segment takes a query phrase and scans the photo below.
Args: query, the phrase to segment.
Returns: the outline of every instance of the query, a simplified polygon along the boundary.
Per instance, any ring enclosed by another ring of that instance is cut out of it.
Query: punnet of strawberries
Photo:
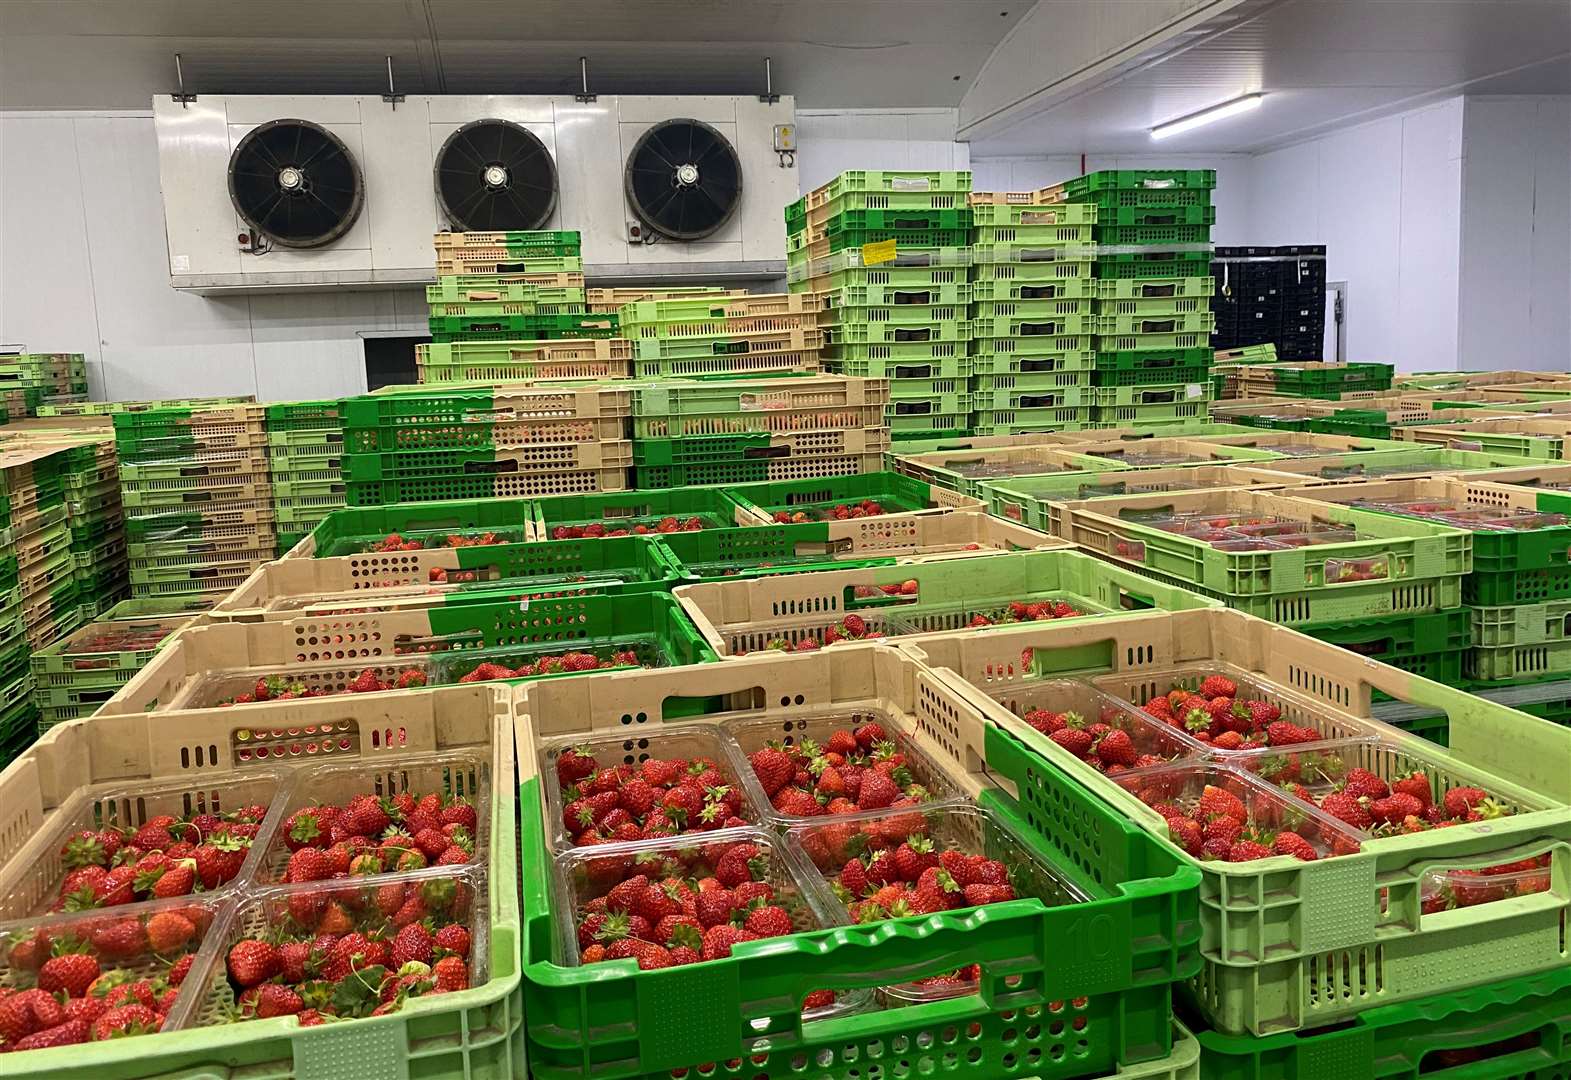
[[[417,870],[430,866],[465,865],[476,861],[478,837],[478,810],[468,798],[440,793],[405,791],[387,797],[364,791],[343,799],[300,807],[287,815],[274,839],[269,862],[284,864],[269,875],[269,880],[299,883]]]
[[[50,905],[50,911],[75,912],[185,895],[220,888],[239,875],[269,807],[258,803],[220,814],[203,812],[187,816],[155,815],[136,828],[105,824],[96,829],[81,829],[66,838],[59,849],[60,865],[65,871]]]
[[[1154,767],[1201,752],[1166,724],[1082,683],[1071,680],[1051,680],[1044,683],[1009,690],[998,695],[1027,725],[1099,772],[1114,776],[1131,769]]]
[[[703,519],[697,516],[679,517],[672,515],[639,519],[616,519],[611,522],[597,522],[586,524],[559,525],[551,529],[551,540],[615,537],[633,535],[655,535],[682,532],[701,531],[705,526]]]
[[[1127,772],[1114,780],[1163,817],[1171,842],[1193,857],[1206,861],[1245,862],[1286,855],[1301,861],[1313,861],[1336,855],[1351,854],[1360,850],[1360,837],[1352,829],[1341,826],[1252,776],[1207,763],[1182,763],[1159,768]]]
[[[417,666],[401,670],[392,678],[385,678],[373,668],[367,668],[340,689],[312,685],[300,678],[286,674],[268,675],[257,678],[252,688],[213,703],[221,707],[276,701],[324,697],[345,694],[377,692],[396,689],[413,689],[425,686],[428,680],[427,672]]]
[[[1434,871],[1426,874],[1421,884],[1421,906],[1424,914],[1475,906],[1548,891],[1551,883],[1551,856],[1546,853],[1478,869],[1450,869]]]
[[[804,738],[788,743],[773,741],[751,752],[747,759],[759,788],[778,816],[793,819],[852,814],[866,811],[917,806],[952,792],[952,785],[909,746],[908,742],[875,720],[830,729],[821,740]]]
[[[1406,754],[1370,741],[1359,740],[1310,744],[1284,752],[1262,752],[1238,758],[1238,764],[1290,794],[1365,835],[1375,837],[1409,834],[1513,816],[1516,808],[1482,788],[1464,784],[1448,785],[1438,770],[1414,767]],[[1362,760],[1390,768],[1380,770],[1391,778],[1356,763]],[[1404,757],[1410,762],[1399,767],[1396,762]]]
[[[412,999],[468,989],[476,977],[472,922],[478,886],[466,875],[407,875],[377,884],[346,887],[306,886],[250,902],[238,911],[235,927],[249,927],[223,953],[222,973],[214,972],[214,984],[226,984],[235,1002],[226,1019],[236,1021],[294,1015],[301,1026],[391,1013]]]
[[[106,668],[118,662],[115,656],[90,656],[86,654],[98,654],[143,651],[155,648],[170,634],[171,628],[164,627],[142,628],[127,627],[122,629],[104,628],[66,642],[60,649],[64,657],[77,657],[69,662],[72,670],[82,671]]]
[[[573,846],[583,847],[664,838],[742,826],[756,821],[758,815],[718,742],[707,753],[684,756],[652,756],[636,764],[601,762],[590,744],[563,747],[555,753],[553,767],[558,788],[563,834]]]
[[[580,853],[568,874],[574,895],[573,942],[580,963],[588,965],[632,959],[641,970],[655,970],[725,959],[738,944],[822,928],[823,923],[793,878],[774,841],[765,834],[731,832],[705,842],[649,846],[620,854]],[[836,1000],[831,991],[817,991],[806,996],[804,1010],[825,1008]]]
[[[416,550],[486,546],[512,542],[510,538],[489,530],[475,533],[452,533],[441,536],[423,537],[405,537],[395,531],[372,543],[365,549],[369,552],[381,553]]]
[[[1216,750],[1242,751],[1320,741],[1325,737],[1321,732],[1283,719],[1281,707],[1248,682],[1226,674],[1210,673],[1195,682],[1190,676],[1171,686],[1166,693],[1152,698],[1141,707],[1145,713]]]
[[[532,654],[532,658],[515,667],[493,660],[482,661],[457,678],[456,682],[465,683],[507,679],[526,678],[633,667],[650,667],[635,647],[587,646],[583,648],[556,653]]]
[[[822,876],[822,880],[853,922],[873,923],[892,918],[931,915],[1037,896],[1049,905],[1074,902],[1084,898],[1030,852],[982,808],[951,802],[906,812],[894,810],[841,821],[797,825],[789,832],[789,842],[796,845]],[[898,988],[904,997],[939,998],[976,991],[981,972],[973,965],[923,978]]]
[[[790,524],[819,521],[850,520],[884,515],[887,511],[877,500],[865,499],[858,501],[839,503],[829,507],[812,507],[794,510],[777,510],[772,512],[772,521],[783,524]]]
[[[104,914],[33,924],[19,924],[0,932],[0,1053],[27,1051],[151,1033],[161,1030],[179,995],[215,913],[210,905],[198,902],[171,901],[145,907],[135,914]]]

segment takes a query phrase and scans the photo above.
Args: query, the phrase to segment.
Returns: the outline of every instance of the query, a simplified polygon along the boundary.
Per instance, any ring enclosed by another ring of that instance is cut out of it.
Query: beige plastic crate
[[[248,801],[298,765],[354,761],[395,771],[398,760],[445,751],[491,747],[493,777],[513,776],[512,689],[498,684],[467,684],[420,691],[262,703],[240,710],[105,714],[55,725],[0,774],[0,892],[52,856],[58,824],[94,807],[137,825],[160,813],[189,813],[217,799],[225,806],[235,792]]]

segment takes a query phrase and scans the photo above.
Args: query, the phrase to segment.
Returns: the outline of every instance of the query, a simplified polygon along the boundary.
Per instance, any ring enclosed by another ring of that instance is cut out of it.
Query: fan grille
[[[307,248],[328,244],[351,229],[364,203],[364,187],[357,163],[342,140],[317,124],[297,119],[277,119],[250,130],[235,147],[228,166],[228,183],[231,200],[241,218],[252,228],[281,246]]]
[[[661,235],[676,240],[696,240],[714,234],[732,217],[740,200],[742,188],[741,164],[731,144],[713,127],[694,119],[679,118],[665,121],[645,131],[633,148],[626,163],[625,186],[630,207],[642,223]]]
[[[445,217],[454,229],[466,231],[518,230],[538,229],[548,221],[557,203],[557,174],[550,152],[536,135],[518,124],[498,119],[483,119],[463,125],[446,139],[436,157],[434,176],[437,197]]]

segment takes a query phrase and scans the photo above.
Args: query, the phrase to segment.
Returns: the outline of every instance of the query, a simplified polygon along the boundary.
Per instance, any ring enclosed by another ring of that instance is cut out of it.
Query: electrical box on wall
[[[783,206],[798,196],[793,99],[719,96],[652,97],[410,96],[393,105],[376,96],[200,96],[184,103],[163,96],[153,101],[172,286],[207,293],[263,289],[383,287],[427,281],[433,276],[432,233],[443,229],[560,229],[581,231],[586,274],[593,280],[757,278],[784,274]]]

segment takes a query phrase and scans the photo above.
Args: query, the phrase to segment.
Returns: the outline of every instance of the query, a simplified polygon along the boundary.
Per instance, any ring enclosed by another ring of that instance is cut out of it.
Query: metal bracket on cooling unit
[[[381,99],[395,110],[397,103],[404,101],[406,96],[396,92],[394,83],[393,68],[390,55],[385,57],[387,74],[387,93],[381,95]]]
[[[758,100],[762,103],[773,105],[780,100],[780,96],[772,91],[772,57],[766,57],[764,62],[766,87],[763,94],[758,95]]]
[[[590,92],[588,84],[587,63],[587,57],[580,56],[581,93],[574,95],[574,100],[580,103],[594,103],[597,99],[597,95]]]
[[[180,53],[175,53],[174,57],[175,67],[179,91],[171,95],[172,100],[181,104],[183,109],[197,100],[197,94],[186,94],[183,78],[183,73]]]

